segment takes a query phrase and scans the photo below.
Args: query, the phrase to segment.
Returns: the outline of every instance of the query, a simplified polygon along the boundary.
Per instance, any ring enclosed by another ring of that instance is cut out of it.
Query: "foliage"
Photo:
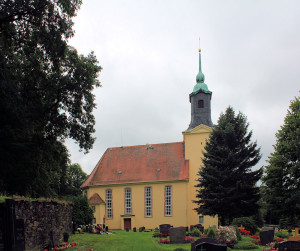
[[[199,206],[195,209],[199,214],[206,215],[218,215],[221,221],[221,225],[229,224],[234,217],[249,216],[253,215],[258,212],[259,188],[255,186],[262,174],[262,168],[252,172],[251,168],[257,164],[261,157],[259,149],[256,142],[251,142],[252,131],[248,132],[248,124],[245,116],[241,112],[236,115],[232,107],[227,107],[225,114],[221,114],[217,125],[213,129],[205,148],[203,163],[203,167],[198,171],[197,198],[199,200],[193,201]]]
[[[82,225],[86,225],[91,223],[93,218],[94,218],[93,214],[93,210],[90,208],[87,197],[85,195],[81,195],[79,196],[73,197],[73,210],[72,219],[75,224]]]
[[[1,109],[0,118],[0,137],[1,141],[0,150],[0,164],[6,167],[0,169],[0,193],[26,195],[32,197],[54,197],[60,194],[69,161],[68,151],[64,145],[64,139],[71,138],[79,144],[80,149],[87,151],[92,148],[95,139],[93,137],[95,120],[92,112],[95,107],[93,89],[100,85],[97,79],[98,73],[101,69],[93,52],[87,56],[79,55],[76,50],[67,45],[68,39],[73,36],[72,19],[76,14],[81,4],[81,0],[67,0],[63,1],[45,0],[4,0],[0,7],[0,105]]]
[[[232,246],[236,243],[237,243],[236,229],[233,227],[227,227],[229,226],[224,227],[220,226],[219,229],[216,230],[216,233],[215,238],[219,243],[228,245]]]
[[[277,236],[279,238],[286,238],[290,235],[286,232],[280,231],[276,232],[275,231],[275,236]]]
[[[156,232],[154,233],[153,233],[152,237],[155,238],[162,237],[161,234],[162,233]]]
[[[255,244],[248,242],[237,242],[239,243],[235,244],[234,249],[243,250],[257,249],[257,246]]]
[[[207,233],[207,237],[210,238],[215,238],[216,234],[216,228],[212,227],[209,227]]]
[[[242,240],[242,237],[239,229],[237,228],[235,228],[236,232],[237,240],[240,241]]]
[[[274,146],[274,151],[269,158],[269,163],[265,170],[265,175],[263,179],[264,185],[266,187],[266,191],[264,195],[268,210],[274,213],[272,220],[276,224],[280,218],[290,218],[291,220],[300,218],[300,138],[300,98],[295,96],[295,99],[291,101],[288,111],[283,124],[276,134],[276,143]]]
[[[202,233],[201,232],[198,228],[194,227],[190,233],[191,236],[196,237],[200,237]]]
[[[88,177],[88,175],[82,170],[81,166],[77,163],[73,164],[72,164],[67,167],[65,179],[64,183],[65,185],[63,190],[61,194],[65,195],[66,196],[70,195],[73,196],[77,196],[81,194],[81,190],[80,187]]]
[[[255,234],[256,233],[258,229],[256,224],[255,223],[252,218],[248,217],[239,217],[241,218],[236,218],[233,220],[231,225],[233,225],[238,226],[238,227],[242,225],[245,229],[251,232],[251,234]]]

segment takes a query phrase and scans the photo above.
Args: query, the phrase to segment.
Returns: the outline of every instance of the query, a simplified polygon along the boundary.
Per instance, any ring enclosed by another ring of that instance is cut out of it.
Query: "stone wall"
[[[24,224],[25,244],[26,250],[33,250],[41,248],[47,246],[52,239],[54,245],[59,244],[62,240],[64,232],[72,233],[72,205],[67,203],[60,203],[52,201],[51,202],[45,201],[33,201],[19,200],[15,202],[15,215],[16,219],[24,219]]]

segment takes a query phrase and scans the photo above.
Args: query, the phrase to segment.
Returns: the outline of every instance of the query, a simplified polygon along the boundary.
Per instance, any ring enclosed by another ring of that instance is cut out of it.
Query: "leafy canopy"
[[[273,213],[272,219],[276,224],[280,218],[287,218],[287,220],[295,222],[297,220],[300,225],[300,98],[295,96],[295,99],[291,101],[287,114],[284,120],[284,123],[280,130],[276,133],[276,143],[274,146],[274,151],[269,158],[269,164],[266,168],[265,172],[266,174],[263,178],[265,189],[264,198],[267,204],[268,211]]]
[[[229,106],[224,113],[220,115],[217,125],[213,127],[213,130],[205,147],[203,162],[203,167],[199,169],[198,175],[197,194],[197,200],[193,201],[198,205],[195,209],[199,214],[206,215],[219,215],[222,225],[231,223],[232,219],[237,217],[254,215],[258,209],[257,202],[259,198],[259,189],[255,186],[262,174],[262,168],[252,172],[252,167],[256,165],[261,158],[260,151],[256,142],[251,142],[252,131],[248,132],[248,124],[245,116],[241,113],[235,114],[234,110]]]
[[[0,105],[1,109],[0,118],[0,137],[1,141],[0,152],[0,160],[5,169],[0,169],[0,192],[4,193],[34,196],[55,196],[60,193],[63,179],[69,162],[68,151],[63,143],[65,138],[72,138],[78,143],[80,148],[88,152],[92,147],[95,140],[93,136],[95,121],[92,111],[95,107],[95,98],[92,92],[94,88],[100,86],[97,76],[101,69],[93,52],[87,56],[79,55],[76,50],[67,44],[69,38],[74,35],[72,18],[76,15],[82,1],[72,0],[5,0],[0,6]]]

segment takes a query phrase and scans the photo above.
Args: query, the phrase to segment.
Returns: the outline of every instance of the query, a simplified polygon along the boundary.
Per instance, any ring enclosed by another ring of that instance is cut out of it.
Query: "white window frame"
[[[125,188],[125,214],[132,214],[132,197],[131,188]]]
[[[112,191],[111,189],[107,189],[106,192],[106,218],[108,219],[112,219],[113,217],[113,211],[112,196]]]
[[[172,186],[168,185],[169,186],[165,186],[165,211],[164,209],[165,213],[165,216],[172,216]]]
[[[145,217],[152,217],[152,187],[145,187]]]

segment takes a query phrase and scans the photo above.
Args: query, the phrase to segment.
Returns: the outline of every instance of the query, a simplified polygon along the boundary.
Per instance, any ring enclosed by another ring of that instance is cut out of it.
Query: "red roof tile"
[[[184,157],[184,142],[178,142],[174,143],[169,143],[149,145],[144,145],[112,148],[108,148],[88,178],[81,187],[81,188],[97,185],[102,185],[128,183],[165,181],[178,180],[184,180],[188,179],[189,167],[188,162]]]
[[[89,204],[98,204],[105,203],[99,195],[98,193],[94,193],[89,199]]]

